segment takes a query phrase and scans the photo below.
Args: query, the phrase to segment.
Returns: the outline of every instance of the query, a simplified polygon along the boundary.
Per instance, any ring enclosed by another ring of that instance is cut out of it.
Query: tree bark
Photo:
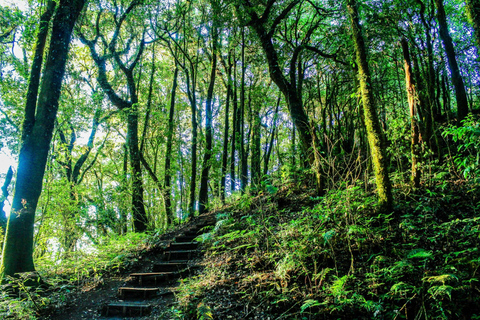
[[[278,131],[277,128],[278,113],[281,99],[281,95],[277,100],[277,102],[273,119],[272,129],[270,135],[270,141],[267,146],[267,149],[264,156],[264,162],[263,175],[267,175],[268,171],[269,163],[275,139],[275,133]]]
[[[206,102],[205,122],[206,140],[206,146],[204,154],[203,164],[201,176],[201,183],[199,195],[199,215],[207,211],[208,203],[208,186],[209,172],[211,165],[212,148],[213,132],[213,128],[212,124],[213,120],[212,108],[213,100],[213,93],[215,82],[217,67],[217,45],[218,31],[216,25],[216,21],[214,21],[212,31],[212,63],[209,87],[208,88]]]
[[[459,67],[456,59],[456,55],[452,39],[449,33],[448,28],[445,11],[444,9],[443,0],[435,0],[435,4],[437,8],[437,17],[439,24],[439,29],[440,37],[444,45],[445,50],[451,74],[453,86],[454,86],[457,105],[457,110],[458,120],[460,121],[464,119],[468,113],[468,102],[464,84],[462,77],[461,78]]]
[[[174,72],[170,103],[169,118],[167,136],[167,141],[165,159],[165,175],[164,179],[165,193],[165,207],[168,225],[171,225],[173,223],[174,217],[172,209],[171,191],[171,167],[172,147],[173,141],[174,121],[175,101],[177,84],[178,74],[178,66],[176,66]]]
[[[222,159],[222,170],[221,177],[220,196],[222,203],[225,203],[226,191],[226,179],[228,160],[228,145],[229,121],[230,105],[230,101],[232,97],[232,82],[231,75],[233,66],[231,60],[231,55],[229,52],[228,57],[228,64],[229,65],[225,66],[227,72],[226,97],[225,122],[223,146]]]
[[[190,77],[188,71],[186,72],[187,84],[187,92],[189,97],[191,110],[192,141],[191,142],[191,176],[189,192],[189,215],[193,217],[195,210],[195,199],[196,187],[197,165],[197,145],[198,133],[197,114],[195,86],[195,75],[196,74],[192,73],[192,84],[190,87]]]
[[[232,133],[231,138],[232,136],[231,143],[231,162],[230,166],[231,192],[234,192],[236,188],[236,172],[235,168],[236,156],[237,143],[239,132],[239,125],[238,104],[237,85],[237,80],[236,73],[237,75],[235,55],[234,57],[233,70],[234,77],[233,75],[233,93],[232,91],[233,96],[232,98],[233,102]]]
[[[253,120],[252,137],[253,143],[252,143],[251,166],[251,183],[253,188],[259,188],[261,183],[261,123],[260,114],[257,106],[255,106],[253,112],[253,117],[252,122]]]
[[[26,106],[26,111],[24,128],[28,127],[27,131],[22,135],[22,139],[12,209],[8,222],[3,255],[0,270],[2,280],[6,276],[12,276],[16,273],[34,271],[33,256],[33,241],[35,213],[39,197],[41,193],[43,180],[47,158],[58,108],[58,101],[60,96],[62,80],[64,75],[72,31],[75,23],[87,0],[61,0],[57,7],[52,26],[52,34],[37,103],[34,119],[31,118],[32,110]],[[31,74],[35,72],[32,67]]]
[[[242,194],[245,192],[248,181],[248,170],[247,153],[245,149],[245,84],[246,63],[245,58],[245,30],[242,26],[242,32],[241,61],[242,65],[241,72],[240,97],[239,124],[239,132],[237,133],[239,136],[240,160],[240,190]]]
[[[346,0],[348,14],[350,19],[352,36],[355,46],[356,62],[358,66],[358,76],[360,85],[366,130],[371,153],[379,199],[379,205],[387,210],[391,209],[393,201],[390,179],[389,180],[385,143],[385,139],[380,124],[376,110],[374,99],[372,81],[367,60],[367,51],[361,31],[361,26],[359,22],[359,18],[357,4],[357,0]]]
[[[420,184],[421,173],[418,162],[420,158],[420,152],[421,148],[420,143],[420,130],[418,122],[418,103],[416,90],[414,82],[414,75],[413,73],[407,39],[403,38],[401,42],[404,58],[404,62],[406,85],[411,122],[411,144],[412,164],[411,169],[412,173],[411,180],[415,188],[419,188]]]

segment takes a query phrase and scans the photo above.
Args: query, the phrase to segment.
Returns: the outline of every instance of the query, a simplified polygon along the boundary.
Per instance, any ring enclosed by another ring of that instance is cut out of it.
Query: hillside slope
[[[393,212],[381,212],[376,208],[374,195],[364,193],[360,187],[349,187],[344,190],[330,192],[326,197],[316,198],[306,190],[291,185],[254,198],[245,197],[231,210],[217,214],[218,223],[214,230],[203,237],[207,257],[206,267],[202,274],[182,283],[177,297],[181,303],[176,312],[189,319],[461,319],[480,319],[480,285],[478,280],[480,229],[479,205],[480,190],[475,184],[446,182],[434,188],[396,193],[397,202]]]

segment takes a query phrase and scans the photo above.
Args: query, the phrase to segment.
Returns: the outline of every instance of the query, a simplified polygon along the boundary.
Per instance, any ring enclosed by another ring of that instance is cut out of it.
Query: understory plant
[[[181,284],[179,298],[188,318],[194,319],[200,303],[213,309],[213,318],[223,318],[228,314],[234,317],[249,318],[270,316],[277,319],[471,319],[480,316],[478,293],[480,289],[478,278],[480,229],[478,214],[480,192],[474,185],[465,182],[455,185],[438,184],[429,189],[397,191],[397,204],[393,212],[385,212],[377,208],[374,194],[365,192],[358,186],[348,186],[341,190],[335,190],[320,198],[310,197],[307,202],[301,195],[304,190],[280,189],[277,194],[260,196],[251,200],[250,211],[233,211],[219,217],[219,224],[211,236],[205,237],[208,258],[202,275]]]

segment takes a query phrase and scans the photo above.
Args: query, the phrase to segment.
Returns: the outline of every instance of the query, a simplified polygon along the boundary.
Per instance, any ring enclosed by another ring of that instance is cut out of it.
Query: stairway
[[[197,218],[194,224],[175,238],[162,253],[160,261],[151,264],[149,272],[139,272],[130,274],[129,281],[123,286],[118,289],[118,300],[110,302],[104,305],[101,310],[102,316],[107,318],[130,317],[142,317],[148,315],[152,310],[154,306],[172,300],[175,286],[179,279],[188,276],[197,266],[194,259],[199,257],[198,243],[194,239],[202,233],[205,227],[214,225],[215,221],[215,216],[203,216]]]

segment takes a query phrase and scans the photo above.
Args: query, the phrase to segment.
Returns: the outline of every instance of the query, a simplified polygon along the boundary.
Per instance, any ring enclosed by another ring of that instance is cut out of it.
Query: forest
[[[480,0],[46,0],[0,1],[0,298],[0,319],[47,319],[68,304],[88,285],[99,289],[108,278],[136,264],[171,233],[209,213],[217,220],[200,238],[206,266],[195,276],[180,282],[173,307],[156,313],[158,319],[480,319],[480,282],[478,278],[480,234]]]

